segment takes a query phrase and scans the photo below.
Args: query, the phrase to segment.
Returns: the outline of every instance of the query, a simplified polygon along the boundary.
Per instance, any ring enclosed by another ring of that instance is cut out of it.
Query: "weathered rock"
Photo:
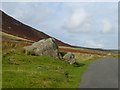
[[[70,52],[66,53],[62,52],[59,52],[58,47],[58,46],[53,38],[47,38],[49,39],[44,39],[34,43],[30,46],[28,46],[24,47],[25,53],[27,54],[39,56],[45,55],[46,56],[51,56],[57,58],[62,59],[66,61],[71,64],[74,64],[75,62],[75,55]]]
[[[52,38],[47,38],[49,39],[44,39],[34,43],[30,46],[28,46],[24,47],[26,55],[27,54],[33,54],[39,56],[44,55],[48,56],[57,57],[59,58],[59,52],[58,47],[54,39]]]
[[[75,59],[75,55],[70,52],[69,52],[63,56],[63,59],[71,64],[74,64],[76,62]]]
[[[31,46],[26,46],[25,48],[24,46],[25,54],[30,55],[34,54],[34,48]]]

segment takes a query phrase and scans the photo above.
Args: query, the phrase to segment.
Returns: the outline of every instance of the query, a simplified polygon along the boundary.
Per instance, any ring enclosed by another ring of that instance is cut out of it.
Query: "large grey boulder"
[[[53,38],[49,38],[47,39],[43,39],[39,41],[34,43],[30,46],[28,46],[24,47],[24,50],[26,54],[34,55],[39,56],[45,55],[46,56],[51,56],[57,58],[62,59],[69,63],[70,64],[74,64],[76,62],[75,59],[75,55],[74,54],[70,52],[61,54],[58,49],[58,46]]]
[[[59,58],[59,53],[58,46],[53,38],[49,38],[47,39],[43,39],[39,41],[34,43],[30,46],[28,46],[24,47],[25,52],[26,54],[30,54],[39,56],[44,55],[48,56],[57,57]]]
[[[69,63],[70,64],[74,64],[76,62],[75,57],[75,55],[73,53],[69,52],[63,56],[63,59]]]

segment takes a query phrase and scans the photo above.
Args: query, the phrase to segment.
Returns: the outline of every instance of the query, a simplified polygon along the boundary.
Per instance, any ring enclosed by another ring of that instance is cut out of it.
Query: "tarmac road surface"
[[[116,58],[103,58],[105,59],[101,59],[94,62],[89,65],[87,70],[85,72],[82,77],[82,79],[80,83],[79,88],[118,88],[118,59]]]

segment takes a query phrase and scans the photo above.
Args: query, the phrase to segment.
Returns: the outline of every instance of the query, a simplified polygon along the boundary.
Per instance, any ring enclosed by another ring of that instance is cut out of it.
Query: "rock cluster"
[[[65,60],[66,61],[71,64],[75,63],[75,55],[69,52],[63,56],[61,55],[59,51],[58,46],[55,41],[55,39],[51,38],[47,38],[49,39],[43,39],[39,41],[34,43],[30,46],[28,46],[24,47],[25,53],[28,54],[39,56],[44,55],[53,57]]]

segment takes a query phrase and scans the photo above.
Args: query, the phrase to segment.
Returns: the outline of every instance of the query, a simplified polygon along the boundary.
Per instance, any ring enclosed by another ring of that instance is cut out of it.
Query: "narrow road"
[[[79,88],[118,88],[118,59],[116,58],[103,58],[105,59],[98,60],[94,62],[89,65],[87,70],[85,72],[82,77],[82,79],[80,83]]]

